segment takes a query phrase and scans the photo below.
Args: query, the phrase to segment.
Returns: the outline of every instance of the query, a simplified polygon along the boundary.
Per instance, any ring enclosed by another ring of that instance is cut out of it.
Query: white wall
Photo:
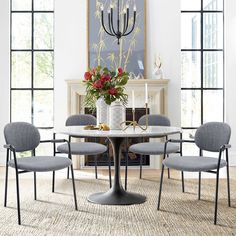
[[[5,0],[0,2],[0,57],[0,163],[1,165],[4,161],[5,157],[5,152],[3,148],[4,141],[3,132],[4,125],[8,122],[9,122],[9,89],[9,55],[9,1]]]
[[[56,24],[55,33],[55,104],[55,125],[59,126],[63,125],[67,116],[66,86],[65,79],[82,79],[86,66],[87,57],[86,46],[86,38],[87,32],[86,23],[87,19],[86,0],[71,0],[69,5],[67,1],[56,1],[56,7],[55,20]],[[164,73],[166,78],[171,80],[169,90],[169,115],[172,121],[173,125],[180,125],[180,39],[180,0],[147,0],[147,74],[149,78],[152,76],[153,62],[155,52],[160,53],[164,66]]]
[[[54,85],[55,89],[55,95],[54,99],[55,105],[55,123],[56,127],[64,125],[65,121],[67,117],[67,89],[65,79],[78,79],[82,78],[87,66],[86,39],[87,32],[86,29],[86,18],[87,14],[86,0],[72,0],[70,1],[55,1],[55,81]]]
[[[230,161],[231,165],[236,165],[236,92],[235,94],[236,88],[236,16],[235,12],[236,6],[236,0],[225,0],[225,32],[226,66],[226,121],[230,124],[232,131],[231,141],[232,147],[230,151]]]

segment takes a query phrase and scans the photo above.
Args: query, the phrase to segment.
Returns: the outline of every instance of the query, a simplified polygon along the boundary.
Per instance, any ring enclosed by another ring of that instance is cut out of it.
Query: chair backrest
[[[204,124],[198,128],[195,134],[195,142],[198,147],[203,150],[214,152],[218,152],[219,151],[221,146],[225,144],[228,144],[230,139],[231,133],[231,129],[229,125],[225,123],[221,122],[209,122]]]
[[[148,115],[148,125],[153,126],[170,126],[170,120],[166,117],[162,115]],[[138,122],[141,125],[145,125],[146,123],[146,115],[145,115],[141,117]]]
[[[96,119],[93,115],[85,114],[80,114],[78,115],[73,115],[67,118],[66,123],[65,125],[68,126],[79,126],[92,125],[96,125],[97,123]]]
[[[40,134],[37,128],[31,124],[24,122],[14,122],[6,125],[4,129],[4,133],[6,144],[9,144],[13,146],[17,152],[21,152],[26,151],[33,150],[39,145],[40,141]]]

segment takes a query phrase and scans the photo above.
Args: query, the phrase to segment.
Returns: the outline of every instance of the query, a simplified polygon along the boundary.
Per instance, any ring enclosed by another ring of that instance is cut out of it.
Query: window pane
[[[12,120],[13,122],[18,121],[22,121],[31,123],[31,91],[12,91]]]
[[[200,52],[182,52],[181,55],[182,55],[181,72],[181,83],[182,88],[186,88],[199,87],[201,86],[201,56]]]
[[[48,156],[53,155],[53,147],[52,143],[43,143],[39,145],[36,150],[36,155],[40,156],[44,156],[46,155]],[[53,133],[51,129],[47,130],[49,129],[44,130],[46,129],[39,129],[40,134],[41,138],[41,140],[49,140],[53,139]]]
[[[52,11],[54,8],[54,0],[38,0],[34,2],[34,10],[43,10]]]
[[[223,52],[204,52],[204,63],[203,61],[204,67],[204,87],[209,88],[223,88]]]
[[[201,0],[181,0],[181,10],[201,10]]]
[[[35,46],[34,44],[35,49],[52,49],[53,47],[53,14],[51,13],[35,13],[34,20],[34,36],[35,36],[34,40]]]
[[[190,154],[190,156],[195,155],[199,155],[199,148],[193,143],[183,143],[183,155],[189,156]],[[196,130],[194,129],[184,129],[183,132],[183,139],[186,140],[193,140],[193,138],[195,135]]]
[[[31,49],[31,13],[12,13],[12,49]]]
[[[31,86],[31,53],[27,52],[12,52],[12,87],[15,88],[30,88]]]
[[[14,11],[21,10],[19,11],[28,10],[32,10],[32,0],[12,0],[12,10]]]
[[[204,13],[203,16],[203,41],[203,45],[204,49],[223,49],[223,14],[221,13]]]
[[[34,124],[39,127],[53,127],[53,91],[34,91]]]
[[[223,0],[203,0],[203,9],[206,10],[223,10]]]
[[[200,91],[196,90],[182,90],[181,93],[181,117],[181,126],[184,127],[199,127],[201,123],[201,95]]]
[[[211,91],[204,91],[203,96],[204,101],[203,114],[203,120],[205,124],[205,122],[218,121],[223,121],[223,91],[213,91],[209,90]]]
[[[34,55],[34,86],[37,88],[53,88],[53,64],[53,52],[35,52]]]
[[[200,49],[200,14],[198,13],[182,13],[181,16],[181,43],[182,49]]]

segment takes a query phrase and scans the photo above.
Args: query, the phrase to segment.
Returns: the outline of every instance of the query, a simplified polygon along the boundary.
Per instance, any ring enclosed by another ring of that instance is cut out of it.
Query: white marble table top
[[[132,138],[139,137],[162,137],[167,135],[176,134],[182,132],[181,128],[177,127],[156,126],[149,126],[147,130],[143,131],[143,130],[137,127],[135,130],[131,127],[124,131],[120,130],[101,131],[97,130],[84,130],[84,127],[76,126],[71,126],[69,127],[65,127],[61,129],[55,129],[55,133],[65,134],[67,135],[83,137],[108,137],[106,138],[113,137],[119,137],[124,138],[128,137]]]

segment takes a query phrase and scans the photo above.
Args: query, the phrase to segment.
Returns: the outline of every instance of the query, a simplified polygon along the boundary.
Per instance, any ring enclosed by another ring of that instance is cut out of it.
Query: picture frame
[[[137,16],[135,28],[133,32],[130,35],[122,37],[120,41],[120,45],[117,44],[117,38],[106,34],[101,24],[101,12],[100,8],[102,3],[104,7],[104,15],[105,25],[108,25],[107,20],[107,12],[108,4],[112,3],[114,7],[114,13],[117,14],[116,4],[116,0],[87,0],[87,59],[87,68],[93,68],[99,65],[103,67],[107,67],[112,70],[121,67],[126,71],[131,73],[133,79],[146,79],[146,73],[147,69],[146,64],[146,0],[133,0],[121,1],[121,9],[125,7],[123,3],[128,3],[132,7],[135,3],[137,10]],[[132,23],[133,13],[133,9],[130,9],[130,24]]]

